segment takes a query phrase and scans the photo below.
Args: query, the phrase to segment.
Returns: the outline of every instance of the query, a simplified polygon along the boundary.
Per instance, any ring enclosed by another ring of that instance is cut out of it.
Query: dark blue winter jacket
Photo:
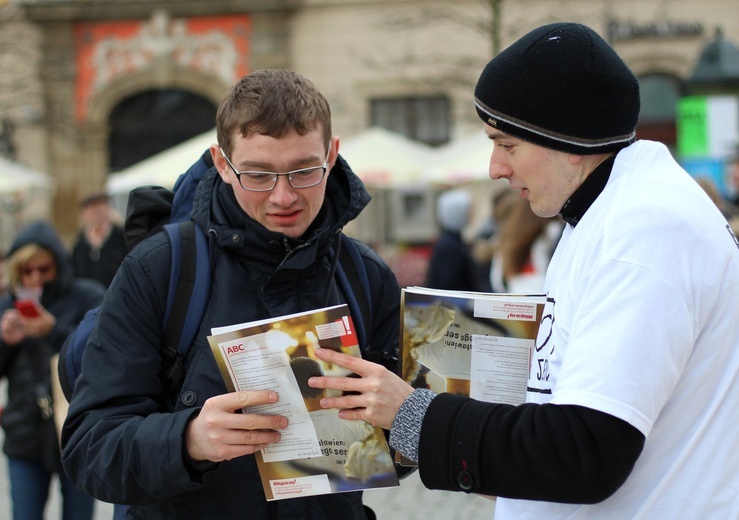
[[[191,217],[208,235],[212,276],[209,303],[197,339],[187,358],[187,373],[174,413],[166,412],[160,404],[161,386],[158,377],[161,363],[162,319],[168,287],[171,248],[165,235],[160,233],[142,242],[128,255],[108,292],[100,312],[98,324],[85,350],[82,379],[78,382],[63,433],[63,463],[72,480],[95,497],[109,502],[133,504],[128,518],[181,520],[193,518],[273,520],[366,519],[359,492],[266,502],[253,455],[221,463],[204,473],[187,469],[183,441],[186,426],[208,398],[227,392],[206,339],[212,328],[346,302],[335,278],[335,252],[343,226],[356,217],[370,199],[363,185],[341,158],[329,175],[324,207],[303,239],[292,239],[268,230],[243,214],[229,186],[223,183],[214,168],[207,173],[198,187]],[[360,244],[372,291],[373,327],[369,334],[370,349],[379,351],[386,365],[394,369],[399,338],[399,288],[392,272],[374,252]]]

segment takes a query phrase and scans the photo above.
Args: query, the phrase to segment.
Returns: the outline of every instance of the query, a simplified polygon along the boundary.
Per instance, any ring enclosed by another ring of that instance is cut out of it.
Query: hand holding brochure
[[[414,287],[406,287],[401,294],[401,377],[414,388],[429,388],[437,393],[447,392],[471,397],[480,401],[517,405],[525,402],[531,360],[547,297],[541,294],[533,295],[470,292]],[[399,465],[415,467],[416,463],[395,452]]]
[[[545,295],[526,295],[435,290],[421,287],[409,287],[402,290],[402,360],[402,378],[415,387],[427,387],[437,392],[450,392],[468,396],[483,401],[518,405],[525,401],[528,377],[533,350],[546,299]]]
[[[274,500],[399,485],[393,462],[382,429],[365,422],[339,419],[337,410],[320,408],[318,401],[333,391],[310,388],[307,384],[308,377],[322,375],[352,375],[346,369],[320,361],[312,354],[318,346],[361,357],[355,330],[347,305],[339,305],[285,316],[213,329],[208,341],[229,391],[256,390],[275,390],[281,398],[277,403],[252,407],[243,412],[268,415],[283,415],[289,419],[289,427],[281,432],[281,441],[255,453],[267,500]]]

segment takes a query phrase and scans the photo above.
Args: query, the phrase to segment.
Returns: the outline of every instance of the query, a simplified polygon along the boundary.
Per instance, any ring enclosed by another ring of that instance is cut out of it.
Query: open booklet
[[[307,383],[308,377],[324,375],[352,375],[348,370],[316,359],[313,352],[318,346],[362,357],[348,305],[339,305],[285,316],[212,329],[208,339],[217,363],[229,391],[252,390],[275,390],[280,396],[278,403],[250,407],[245,413],[282,415],[288,418],[289,426],[282,433],[281,441],[255,453],[267,501],[365,489],[399,486],[399,482],[383,430],[366,422],[340,419],[336,409],[322,409],[319,404],[321,397],[336,395],[335,391],[310,388]]]
[[[531,360],[546,301],[544,294],[530,295],[468,292],[432,289],[421,287],[408,287],[402,290],[401,313],[401,377],[415,388],[428,388],[438,393],[447,392],[468,396],[481,401],[518,405],[525,402]],[[415,465],[404,459],[398,461],[404,465]]]

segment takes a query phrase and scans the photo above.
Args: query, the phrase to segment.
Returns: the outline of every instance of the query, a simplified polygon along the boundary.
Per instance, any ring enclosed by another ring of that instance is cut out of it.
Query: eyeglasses
[[[44,265],[32,267],[22,267],[20,270],[20,274],[23,276],[31,276],[34,272],[38,272],[40,276],[44,276],[50,273],[55,266],[48,264]]]
[[[253,171],[237,171],[228,157],[221,147],[221,153],[228,164],[237,176],[240,186],[245,190],[257,192],[262,192],[271,191],[276,186],[279,176],[286,176],[289,183],[292,188],[297,189],[307,188],[318,185],[323,179],[327,170],[330,146],[324,164],[319,166],[298,169],[284,173]]]

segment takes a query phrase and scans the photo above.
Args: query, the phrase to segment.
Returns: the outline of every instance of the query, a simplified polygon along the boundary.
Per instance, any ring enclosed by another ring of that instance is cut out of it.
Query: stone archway
[[[207,111],[208,106],[214,107],[212,124],[204,129],[197,125],[193,127],[190,137],[198,134],[214,126],[216,108],[230,86],[217,79],[189,69],[178,68],[170,62],[156,64],[144,71],[129,75],[111,84],[105,89],[100,91],[91,101],[83,133],[83,143],[89,143],[86,152],[99,156],[97,162],[100,166],[95,170],[103,173],[99,185],[103,184],[112,167],[118,169],[124,166],[112,164],[109,148],[112,132],[119,130],[111,121],[111,117],[120,119],[127,117],[121,112],[128,108],[140,111],[142,104],[151,103],[159,107],[168,102],[176,102],[180,108],[188,103],[196,104],[199,111]],[[151,119],[163,114],[149,113]],[[180,136],[187,131],[179,129]]]
[[[159,89],[140,92],[123,100],[111,111],[108,123],[109,132],[108,143],[108,172],[113,173],[143,160],[195,136],[212,129],[215,125],[216,105],[209,100],[191,92],[179,89]]]
[[[80,127],[79,151],[77,166],[65,180],[64,188],[58,191],[56,204],[55,219],[58,229],[68,239],[78,228],[78,213],[69,209],[77,207],[77,201],[86,194],[103,190],[110,168],[109,144],[111,132],[110,118],[116,108],[126,100],[147,92],[158,91],[184,92],[191,96],[200,99],[202,103],[210,103],[214,108],[218,105],[230,86],[219,79],[194,70],[178,67],[170,62],[162,61],[136,73],[127,75],[101,89],[90,101],[85,121]],[[200,133],[200,129],[193,126],[193,135]]]

